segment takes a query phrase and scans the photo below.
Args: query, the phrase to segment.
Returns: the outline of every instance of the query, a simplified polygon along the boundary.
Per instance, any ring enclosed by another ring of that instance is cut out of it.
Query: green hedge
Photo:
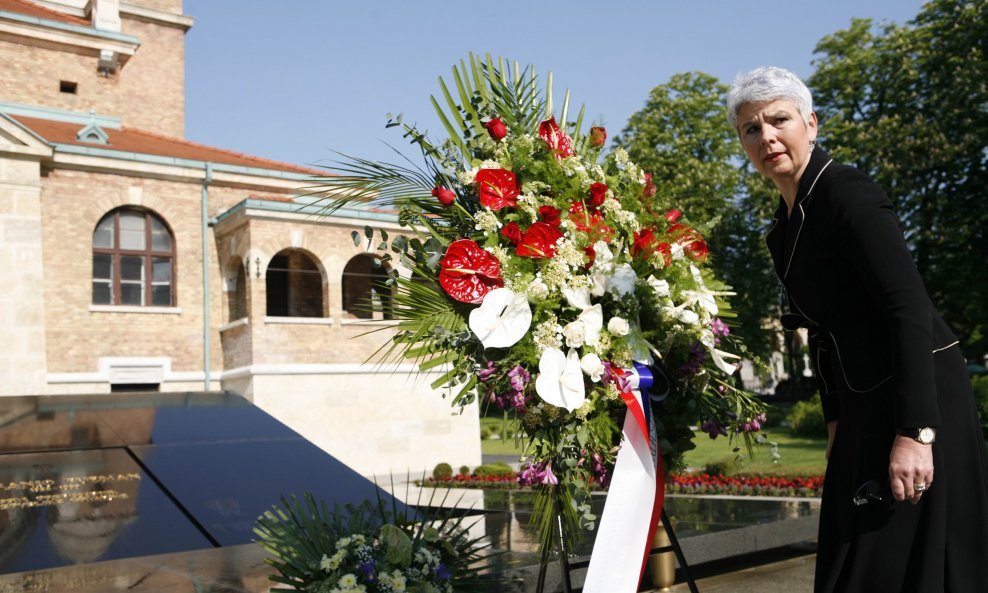
[[[798,436],[828,438],[828,433],[820,396],[817,394],[808,400],[798,402],[794,405],[787,418],[790,425],[791,434]]]

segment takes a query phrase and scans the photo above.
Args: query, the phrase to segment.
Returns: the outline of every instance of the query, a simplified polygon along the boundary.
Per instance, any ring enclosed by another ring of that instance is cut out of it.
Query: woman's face
[[[815,141],[817,134],[817,120],[814,113],[810,114],[808,123],[804,121],[794,103],[786,98],[768,101],[747,103],[742,105],[738,112],[739,134],[744,149],[756,170],[778,182],[790,181],[796,184],[810,159],[810,141]]]

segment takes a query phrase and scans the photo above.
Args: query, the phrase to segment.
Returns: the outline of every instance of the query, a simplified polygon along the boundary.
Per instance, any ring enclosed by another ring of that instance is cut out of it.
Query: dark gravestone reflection
[[[255,518],[276,503],[281,494],[310,492],[331,504],[345,504],[380,497],[390,505],[390,495],[239,396],[232,394],[167,394],[151,393],[61,397],[0,397],[0,573],[5,574],[80,564],[250,543]]]

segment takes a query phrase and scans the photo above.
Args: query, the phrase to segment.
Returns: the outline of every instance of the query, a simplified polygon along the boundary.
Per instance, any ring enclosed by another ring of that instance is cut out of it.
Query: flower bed
[[[666,485],[666,494],[739,495],[817,497],[821,496],[823,485],[823,476],[801,476],[717,475],[699,473],[671,474]],[[519,484],[518,479],[514,476],[468,476],[458,475],[449,478],[439,479],[431,478],[420,482],[421,486],[432,487],[498,489],[522,490],[528,488]]]

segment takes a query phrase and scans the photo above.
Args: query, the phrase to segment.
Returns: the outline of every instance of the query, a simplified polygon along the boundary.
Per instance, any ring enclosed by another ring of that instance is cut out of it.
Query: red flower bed
[[[702,473],[670,474],[666,487],[666,493],[673,494],[743,495],[817,497],[821,495],[823,486],[823,476],[798,476],[794,477],[778,476],[738,475],[725,476]],[[440,479],[430,478],[423,481],[422,486],[439,487],[501,489],[521,489],[515,475],[503,475],[469,476],[457,475],[449,478]]]

